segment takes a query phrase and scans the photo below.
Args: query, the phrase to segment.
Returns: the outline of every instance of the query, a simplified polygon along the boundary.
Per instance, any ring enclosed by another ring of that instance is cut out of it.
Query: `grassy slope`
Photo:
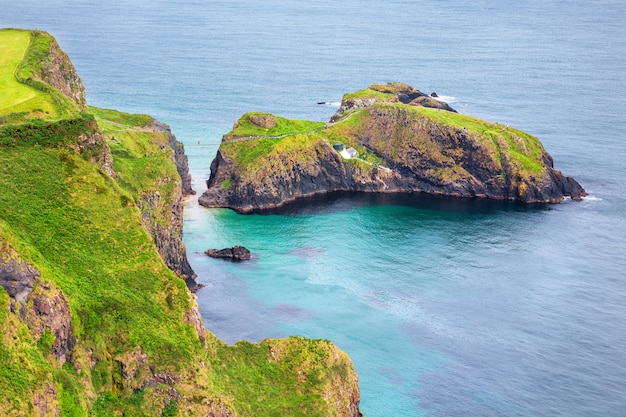
[[[170,158],[173,152],[168,144],[168,134],[152,132],[142,128],[152,123],[153,119],[146,115],[135,115],[109,110],[90,107],[90,113],[94,115],[104,135],[109,138],[108,142],[114,161],[114,165],[118,181],[132,196],[136,205],[142,208],[142,212],[150,213],[153,222],[164,226],[171,214],[171,205],[178,182],[178,174],[175,166],[170,163],[163,164],[165,158]],[[147,203],[141,200],[142,196],[156,192],[160,194],[157,207],[152,207]]]
[[[69,299],[76,333],[85,351],[91,350],[102,366],[94,368],[94,389],[104,392],[114,389],[116,375],[112,370],[114,363],[110,360],[118,353],[139,346],[160,367],[174,371],[193,364],[194,360],[202,351],[191,327],[182,323],[181,316],[188,303],[185,284],[166,268],[141,224],[139,213],[132,203],[132,197],[97,168],[65,149],[26,148],[16,147],[0,151],[0,216],[28,253],[36,254],[37,258],[27,259],[42,272],[42,281],[53,281]]]
[[[490,122],[470,116],[462,114],[422,107],[409,107],[412,109],[416,109],[417,113],[443,125],[456,129],[463,129],[471,132],[480,138],[483,143],[489,143],[493,148],[493,152],[499,154],[506,152],[511,162],[520,170],[523,175],[540,175],[544,172],[541,161],[544,149],[539,140],[535,137],[523,131],[508,126]]]
[[[386,101],[393,102],[397,101],[397,95],[392,93],[387,93],[379,91],[369,88],[361,90],[352,93],[348,93],[344,95],[343,99],[344,101],[358,99],[364,99],[373,98],[383,102]]]
[[[338,410],[345,410],[349,399],[345,387],[357,385],[356,375],[346,371],[345,362],[349,357],[330,342],[322,340],[314,341],[298,337],[292,337],[287,339],[273,340],[265,340],[259,344],[253,344],[243,341],[231,346],[225,346],[219,350],[213,360],[218,376],[216,383],[226,391],[232,392],[237,400],[235,404],[236,411],[243,416],[317,416],[340,415]],[[334,412],[329,409],[324,397],[331,404],[341,404]]]
[[[356,376],[347,372],[345,365],[349,361],[348,356],[326,341],[313,341],[301,338],[266,341],[260,344],[241,342],[233,346],[227,346],[212,337],[209,349],[213,354],[208,358],[212,368],[208,378],[214,389],[226,398],[232,398],[231,407],[241,415],[269,416],[326,415],[330,412],[327,404],[321,397],[322,392],[333,393],[338,385],[357,385]],[[139,128],[150,123],[152,118],[140,115],[130,115],[110,110],[90,108],[109,141],[120,183],[135,196],[151,189],[160,189],[162,196],[166,196],[161,179],[173,174],[172,167],[163,164],[162,140],[166,140],[163,134],[148,133]],[[289,130],[294,125],[306,130],[321,124],[296,123],[287,125]],[[277,360],[270,356],[270,345],[281,351],[281,357]],[[298,379],[298,369],[310,373],[316,377]]]
[[[314,122],[299,120],[291,120],[276,116],[276,126],[270,129],[257,126],[249,121],[249,116],[260,113],[247,113],[236,122],[232,131],[225,135],[225,141],[220,148],[224,155],[234,160],[237,167],[244,173],[254,174],[254,170],[266,163],[268,155],[277,155],[289,153],[302,155],[306,157],[306,151],[312,149],[321,138],[317,133],[326,125],[322,122]]]

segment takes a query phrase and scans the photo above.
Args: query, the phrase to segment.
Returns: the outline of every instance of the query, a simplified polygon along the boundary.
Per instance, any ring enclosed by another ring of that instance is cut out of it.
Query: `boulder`
[[[276,116],[269,114],[254,114],[249,117],[250,122],[257,126],[264,128],[269,129],[276,127]]]
[[[236,260],[243,260],[250,259],[251,255],[250,251],[246,247],[236,245],[230,248],[219,249],[209,249],[204,252],[207,255],[214,258],[218,258]]]

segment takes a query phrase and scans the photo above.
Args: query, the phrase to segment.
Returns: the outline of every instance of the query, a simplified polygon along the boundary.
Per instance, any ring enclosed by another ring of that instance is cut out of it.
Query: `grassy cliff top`
[[[262,136],[273,137],[289,135],[293,135],[299,133],[305,133],[321,129],[326,125],[322,122],[315,122],[303,120],[293,120],[266,113],[255,112],[251,112],[243,115],[234,125],[232,131],[225,135],[226,140],[238,137],[243,137]]]
[[[75,102],[45,80],[44,72],[51,63],[52,50],[59,47],[53,37],[43,32],[14,29],[0,29],[0,89],[3,93],[0,97],[0,125],[8,123],[17,123],[29,120],[42,118],[52,120],[75,117],[81,109]],[[64,56],[59,59],[68,58]]]

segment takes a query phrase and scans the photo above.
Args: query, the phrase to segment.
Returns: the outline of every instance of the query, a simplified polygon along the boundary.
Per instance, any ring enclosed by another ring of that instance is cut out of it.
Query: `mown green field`
[[[0,31],[0,92],[0,116],[6,116],[13,113],[24,114],[36,114],[40,117],[49,117],[53,118],[59,116],[52,95],[36,89],[18,81],[16,77],[16,72],[31,42],[31,32],[22,30],[6,29]]]

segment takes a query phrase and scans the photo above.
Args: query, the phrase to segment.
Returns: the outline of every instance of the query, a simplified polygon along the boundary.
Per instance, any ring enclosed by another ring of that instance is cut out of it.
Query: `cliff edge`
[[[199,199],[200,204],[209,207],[228,207],[242,213],[278,207],[299,198],[337,191],[403,193],[425,193],[458,197],[474,197],[534,203],[557,203],[568,197],[579,199],[587,194],[577,181],[554,169],[552,159],[537,138],[520,130],[458,113],[448,105],[403,83],[388,83],[345,95],[337,113],[326,123],[287,120],[273,115],[258,113],[247,113],[235,123],[232,131],[225,135],[213,161],[207,190]]]

